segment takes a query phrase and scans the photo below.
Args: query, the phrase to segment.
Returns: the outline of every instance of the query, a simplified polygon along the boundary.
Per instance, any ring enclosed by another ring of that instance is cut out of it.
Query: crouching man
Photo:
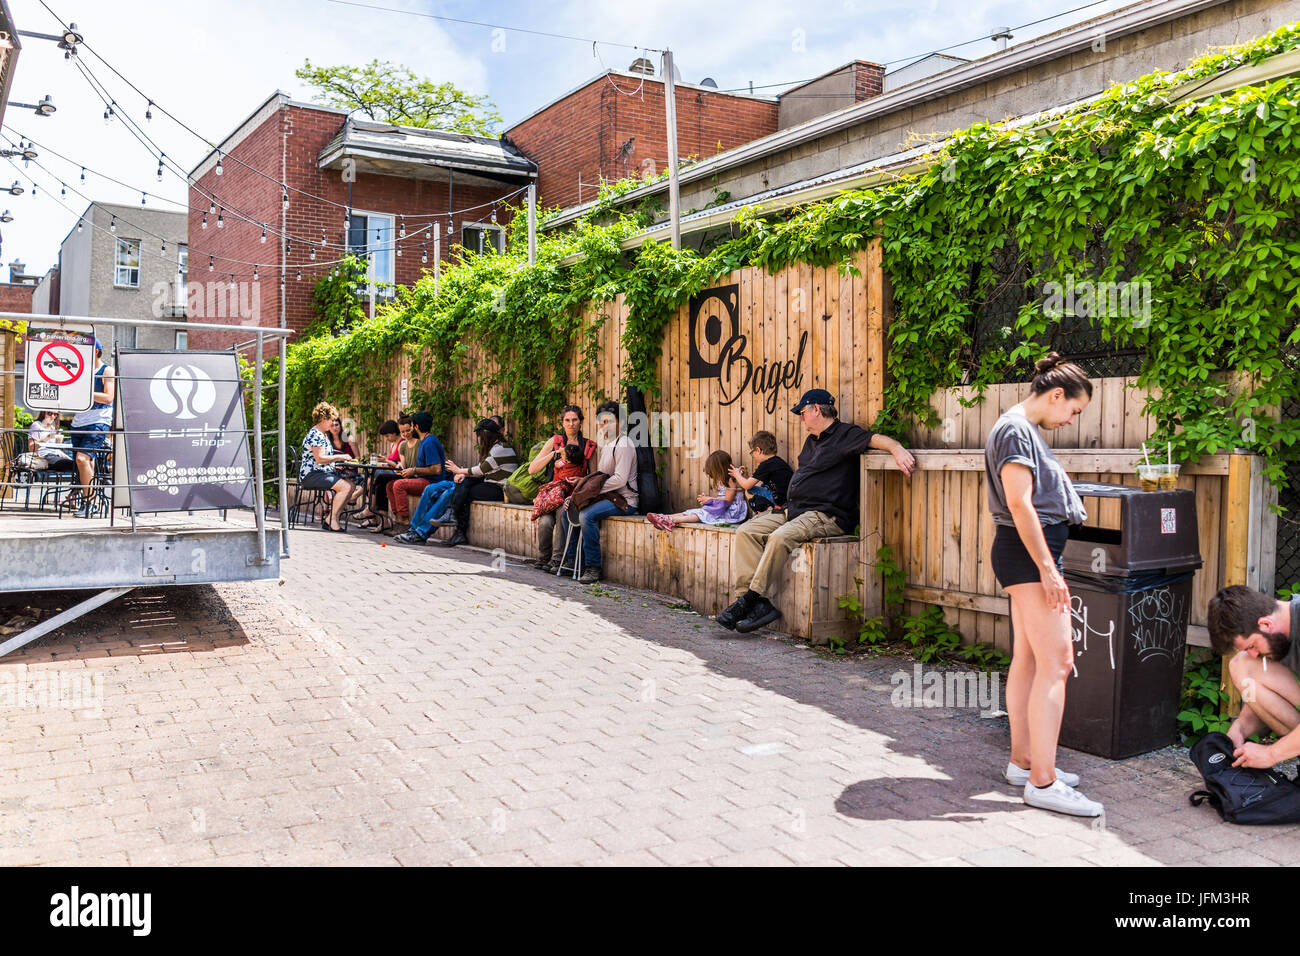
[[[896,440],[839,420],[831,393],[818,389],[806,391],[791,412],[799,416],[808,436],[800,453],[798,467],[788,485],[785,512],[766,512],[738,526],[733,553],[733,593],[740,593],[738,599],[715,618],[726,629],[748,634],[780,617],[780,612],[771,601],[776,578],[792,548],[806,541],[849,533],[858,522],[860,473],[860,456],[870,449],[890,451],[904,475],[910,475],[915,465],[915,457]]]
[[[1252,588],[1234,584],[1219,591],[1208,604],[1208,628],[1213,651],[1222,656],[1234,654],[1229,663],[1230,679],[1242,697],[1242,711],[1227,732],[1236,747],[1234,765],[1265,769],[1300,754],[1300,681],[1296,677],[1300,662],[1300,594],[1284,602]],[[1271,731],[1280,739],[1269,745],[1246,742],[1251,735]]]

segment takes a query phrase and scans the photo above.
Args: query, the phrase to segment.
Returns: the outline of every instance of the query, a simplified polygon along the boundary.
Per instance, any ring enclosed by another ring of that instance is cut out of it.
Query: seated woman
[[[615,402],[606,402],[597,409],[597,438],[601,445],[594,472],[607,475],[596,500],[579,511],[578,520],[581,526],[581,535],[573,535],[564,557],[565,565],[575,561],[580,536],[582,545],[583,574],[578,581],[583,584],[593,584],[600,580],[602,572],[601,536],[600,527],[602,521],[612,515],[629,515],[637,510],[639,498],[636,447],[620,424],[619,405]],[[572,501],[562,510],[561,531],[567,539],[571,521],[568,510],[578,503]]]
[[[341,418],[336,416],[328,425],[327,436],[330,440],[332,449],[335,454],[347,455],[345,460],[353,461],[357,460],[354,448],[350,441],[350,435],[346,434]],[[336,467],[336,473],[354,485],[354,492],[348,504],[353,505],[361,498],[364,488],[361,476],[357,469],[347,466]]]
[[[384,478],[391,480],[396,477],[395,471],[386,469],[374,471],[370,479],[372,486],[371,499],[367,507],[354,516],[355,523],[360,527],[375,529],[381,528],[383,521],[381,514],[387,503],[386,493],[381,497],[376,497],[382,485],[386,488],[387,483]],[[386,420],[378,430],[380,448],[384,450],[384,456],[389,463],[395,463],[399,460],[400,430],[398,423],[393,420]]]
[[[47,470],[53,472],[75,472],[75,464],[72,458],[63,450],[48,446],[53,443],[60,443],[62,439],[58,411],[48,410],[41,412],[28,429],[28,453],[20,458],[19,466],[34,470]]]
[[[587,475],[597,444],[582,434],[584,416],[579,406],[571,404],[564,407],[561,420],[562,432],[553,436],[529,465],[529,472],[535,475],[544,475],[550,470],[549,482],[578,479]],[[555,570],[552,556],[556,549],[554,543],[558,517],[558,509],[542,515],[537,520],[537,539],[539,556],[534,566],[548,574]],[[576,445],[580,449],[581,459],[579,464],[567,459],[565,450],[568,445]]]
[[[325,430],[329,429],[328,421],[339,418],[337,410],[327,402],[319,402],[313,410],[313,426],[304,438],[299,471],[299,486],[302,491],[328,491],[333,493],[330,516],[322,518],[322,527],[332,531],[340,532],[345,530],[340,523],[340,518],[347,502],[356,490],[356,486],[346,479],[338,475],[335,468],[337,462],[349,460],[351,456],[335,452]]]
[[[461,468],[449,459],[445,465],[456,484],[448,506],[456,521],[456,529],[451,538],[441,544],[452,547],[468,543],[467,534],[470,522],[470,505],[472,501],[504,501],[503,483],[519,465],[519,456],[503,435],[501,423],[496,416],[480,421],[475,428],[475,436],[478,442],[481,458],[479,463],[469,468]]]

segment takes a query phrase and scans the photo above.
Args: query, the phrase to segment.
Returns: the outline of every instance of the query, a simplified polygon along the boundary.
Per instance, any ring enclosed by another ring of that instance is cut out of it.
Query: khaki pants
[[[769,590],[771,580],[778,576],[792,549],[805,542],[818,538],[838,536],[845,533],[833,518],[822,512],[805,512],[788,521],[784,512],[761,515],[746,522],[737,528],[732,557],[735,571],[733,596],[739,597],[748,589],[765,597],[771,598]]]

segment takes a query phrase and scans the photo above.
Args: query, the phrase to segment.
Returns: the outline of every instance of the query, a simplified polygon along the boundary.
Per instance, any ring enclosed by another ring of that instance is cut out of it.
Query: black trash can
[[[1070,590],[1075,669],[1068,682],[1060,745],[1114,760],[1147,752],[1175,743],[1194,572],[1201,566],[1194,492],[1186,489],[1148,492],[1129,486],[1079,483],[1074,486],[1082,497],[1120,498],[1121,528],[1073,527],[1063,555],[1064,576]]]

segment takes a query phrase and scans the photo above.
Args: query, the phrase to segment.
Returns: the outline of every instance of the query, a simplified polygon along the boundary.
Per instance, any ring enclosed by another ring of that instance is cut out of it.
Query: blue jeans
[[[432,482],[424,488],[418,505],[410,521],[410,530],[427,538],[431,530],[432,522],[442,516],[450,499],[455,483],[449,480]]]
[[[583,566],[588,569],[600,569],[602,562],[600,543],[600,522],[611,515],[629,515],[633,510],[629,508],[621,508],[607,500],[599,500],[581,511],[579,515],[582,530],[583,548]],[[576,538],[569,543],[564,562],[571,564],[576,552],[577,542]],[[570,525],[567,509],[561,513],[561,532],[567,537]]]

